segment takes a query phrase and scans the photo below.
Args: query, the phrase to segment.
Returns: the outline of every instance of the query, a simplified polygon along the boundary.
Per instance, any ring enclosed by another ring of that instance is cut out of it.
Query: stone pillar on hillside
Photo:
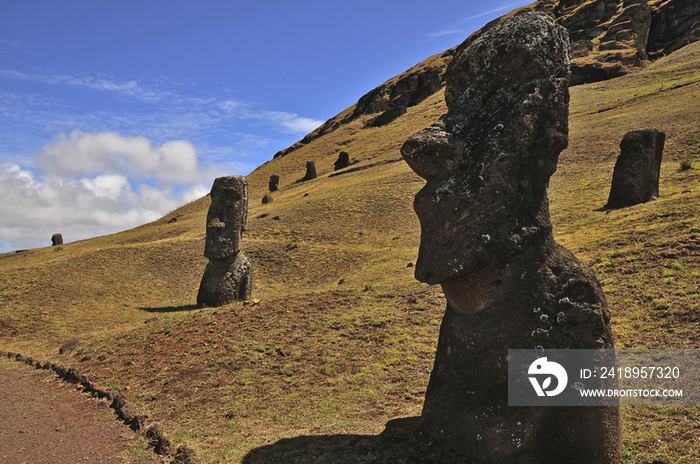
[[[248,205],[248,184],[243,176],[228,176],[215,179],[211,192],[211,202],[206,221],[206,241],[204,255],[209,261],[202,278],[197,297],[197,306],[202,307],[216,307],[232,303],[233,301],[250,299],[252,291],[252,265],[242,251],[242,232],[248,229],[247,211]]]
[[[306,173],[302,181],[306,181],[310,180],[318,178],[317,177],[317,173],[315,164],[313,160],[308,160],[306,163]]]
[[[606,299],[592,271],[554,241],[548,203],[549,177],[555,172],[559,154],[568,145],[569,61],[567,32],[547,15],[529,11],[490,28],[478,38],[459,47],[448,69],[445,96],[448,112],[436,123],[412,136],[401,148],[402,155],[411,168],[428,182],[415,196],[414,207],[421,224],[421,240],[415,274],[418,281],[441,285],[447,302],[434,365],[426,393],[422,417],[426,431],[435,441],[458,451],[475,463],[506,464],[610,463],[621,457],[619,410],[615,407],[508,407],[508,349],[533,350],[533,354],[552,349],[613,349],[614,345]]]
[[[269,183],[269,191],[272,192],[277,191],[279,187],[279,179],[280,181],[279,175],[275,174],[274,174],[270,176]]]
[[[63,239],[62,234],[58,233],[56,233],[52,235],[51,239],[52,243],[52,246],[63,245]]]
[[[350,166],[350,158],[348,153],[344,151],[341,151],[338,158],[334,164],[334,171],[340,170]]]
[[[655,129],[633,130],[626,134],[620,144],[621,151],[616,162],[607,206],[614,208],[636,205],[657,199],[659,194],[659,187],[660,171],[665,140],[665,134]]]

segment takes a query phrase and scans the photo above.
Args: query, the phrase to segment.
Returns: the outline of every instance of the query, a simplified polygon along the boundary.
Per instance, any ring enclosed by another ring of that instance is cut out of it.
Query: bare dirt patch
[[[116,420],[107,402],[89,397],[73,385],[60,382],[53,373],[12,362],[1,362],[0,370],[0,462],[12,463],[57,464],[89,463],[93,464],[112,463],[147,464],[163,462],[160,458],[142,447],[143,441],[125,425]]]

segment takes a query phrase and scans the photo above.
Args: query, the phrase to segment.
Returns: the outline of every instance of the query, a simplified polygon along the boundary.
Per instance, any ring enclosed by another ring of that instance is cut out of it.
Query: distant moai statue
[[[334,164],[334,171],[336,171],[350,166],[350,160],[349,155],[346,151],[341,151],[337,160]]]
[[[435,441],[460,452],[475,464],[610,464],[621,457],[620,420],[618,407],[508,407],[508,349],[532,350],[534,356],[551,349],[611,350],[614,345],[606,299],[593,272],[554,240],[550,219],[548,197],[549,177],[555,172],[559,153],[568,146],[569,42],[567,31],[546,14],[527,12],[493,25],[476,38],[467,39],[457,50],[447,71],[445,97],[448,111],[438,122],[412,136],[401,148],[402,155],[411,168],[428,182],[415,196],[414,207],[421,225],[421,242],[414,274],[419,281],[441,285],[448,305],[441,326],[435,362],[426,392],[422,418],[426,431]]]
[[[206,239],[204,255],[209,261],[202,278],[197,297],[197,306],[202,307],[216,307],[228,304],[234,301],[250,299],[252,291],[252,280],[253,272],[251,263],[242,251],[242,232],[248,229],[247,211],[248,207],[248,184],[243,176],[228,176],[215,179],[211,191],[211,204],[208,212],[206,226]]]
[[[60,233],[56,233],[52,235],[51,239],[52,243],[52,246],[63,245],[63,238],[61,234]]]
[[[314,161],[310,160],[306,162],[306,173],[302,181],[306,181],[310,180],[318,178],[317,177],[317,173]]]
[[[616,161],[607,206],[614,208],[636,205],[657,199],[659,194],[659,187],[660,171],[666,134],[656,129],[642,129],[628,132],[623,138],[620,144],[621,151]]]
[[[279,187],[279,179],[280,181],[279,175],[275,174],[274,174],[270,176],[269,183],[269,191],[272,192],[277,191]]]
[[[264,195],[262,199],[262,204],[269,204],[273,202],[273,198],[271,195],[267,194],[268,195]]]

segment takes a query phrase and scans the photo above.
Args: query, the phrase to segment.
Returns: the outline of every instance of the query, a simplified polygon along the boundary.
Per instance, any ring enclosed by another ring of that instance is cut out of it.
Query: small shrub
[[[691,169],[692,169],[692,160],[688,158],[679,161],[679,171],[685,171]]]

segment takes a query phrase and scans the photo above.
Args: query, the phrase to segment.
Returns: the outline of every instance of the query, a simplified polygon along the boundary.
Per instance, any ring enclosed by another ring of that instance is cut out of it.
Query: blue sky
[[[357,101],[365,93],[431,55],[453,47],[490,20],[529,2],[453,0],[430,2],[412,0],[330,1],[249,1],[109,0],[93,1],[3,0],[0,4],[0,252],[50,245],[51,234],[61,232],[67,242],[118,231],[149,222],[208,192],[215,176],[247,173]]]

